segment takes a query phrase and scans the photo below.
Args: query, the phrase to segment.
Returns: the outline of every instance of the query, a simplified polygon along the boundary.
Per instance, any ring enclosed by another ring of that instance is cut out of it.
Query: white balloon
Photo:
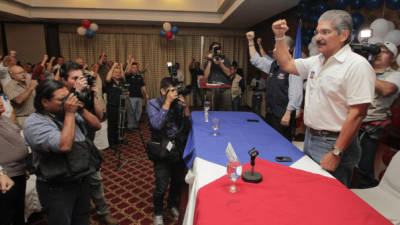
[[[389,26],[389,31],[396,29],[395,28],[395,26],[394,22],[390,21],[387,21]]]
[[[96,31],[98,30],[98,25],[95,23],[91,23],[90,28],[91,30]]]
[[[400,30],[391,30],[391,32],[390,30],[384,38],[384,41],[388,41],[391,42],[397,46],[400,45]]]
[[[78,34],[83,36],[84,34],[85,36],[86,32],[87,29],[81,26],[77,28],[77,32]]]
[[[313,43],[316,47],[316,36],[314,35],[311,41],[311,43]]]
[[[316,48],[316,44],[315,44],[311,42],[310,42],[308,46],[308,50],[310,51],[311,49]]]
[[[370,44],[383,43],[383,38],[379,37],[371,37],[370,39],[369,37],[368,43]]]
[[[399,54],[396,59],[397,65],[400,67],[400,58],[400,54]],[[399,69],[400,71],[400,69],[399,67],[398,71]]]
[[[309,56],[312,56],[320,54],[319,53],[317,48],[312,48],[309,52]]]
[[[383,38],[389,31],[390,27],[388,26],[390,26],[387,20],[382,18],[378,18],[371,23],[370,27],[372,30],[372,35],[375,37],[379,37]]]
[[[170,31],[171,29],[171,24],[169,22],[165,22],[163,25],[163,29],[166,31]]]

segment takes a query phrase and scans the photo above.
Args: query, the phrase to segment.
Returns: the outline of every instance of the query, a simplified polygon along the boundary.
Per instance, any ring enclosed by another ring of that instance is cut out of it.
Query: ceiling
[[[114,1],[106,0],[0,0],[0,21],[40,22],[75,23],[82,19],[89,19],[100,24],[123,24],[146,25],[158,25],[168,21],[180,26],[204,26],[230,28],[248,28],[260,22],[295,6],[299,0],[282,0],[278,1],[266,0],[112,0]]]

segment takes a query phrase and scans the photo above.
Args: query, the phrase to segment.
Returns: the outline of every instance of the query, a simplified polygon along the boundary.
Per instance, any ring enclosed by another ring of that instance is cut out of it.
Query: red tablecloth
[[[229,192],[227,188],[232,182],[225,176],[205,186],[198,191],[193,224],[206,225],[232,225],[236,224],[263,225],[346,225],[390,225],[391,223],[337,180],[306,172],[263,160],[257,159],[255,169],[263,174],[263,181],[258,184],[245,183],[241,179],[237,181],[238,192],[233,194]],[[249,164],[244,166],[243,171],[249,170]]]

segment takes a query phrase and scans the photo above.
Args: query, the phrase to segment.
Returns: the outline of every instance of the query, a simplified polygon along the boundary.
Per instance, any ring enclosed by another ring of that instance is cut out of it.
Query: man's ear
[[[46,109],[47,108],[49,104],[49,100],[47,99],[42,98],[41,101],[41,103],[44,109]]]
[[[161,95],[166,95],[166,90],[163,88],[160,89]]]

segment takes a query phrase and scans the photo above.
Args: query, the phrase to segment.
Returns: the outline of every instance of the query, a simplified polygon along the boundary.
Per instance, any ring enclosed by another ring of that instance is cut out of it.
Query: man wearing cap
[[[328,10],[320,16],[315,33],[317,48],[320,54],[304,59],[293,59],[290,54],[285,43],[284,36],[289,28],[285,20],[279,20],[273,23],[272,28],[276,39],[275,47],[277,52],[276,56],[281,70],[293,74],[297,74],[307,79],[304,114],[304,121],[307,126],[304,145],[304,152],[346,186],[350,187],[354,168],[361,156],[361,150],[359,146],[357,133],[361,123],[365,116],[368,108],[373,99],[374,93],[375,75],[372,67],[365,58],[353,52],[348,44],[351,40],[352,18],[349,13],[343,10]]]
[[[254,40],[255,35],[253,31],[249,31],[246,35],[249,45],[250,62],[259,69],[268,74],[268,77],[266,87],[266,110],[265,118],[267,123],[291,142],[293,138],[295,129],[295,122],[296,110],[300,109],[303,95],[303,78],[281,71],[278,63],[276,60],[276,50],[273,51],[273,59],[267,56],[261,57],[256,50]],[[285,42],[289,49],[293,47],[293,41],[289,36],[285,36]],[[257,40],[261,54],[264,53],[261,43],[262,42]],[[262,97],[260,94],[256,97]]]
[[[400,78],[400,72],[393,70],[390,66],[395,62],[398,51],[397,48],[393,43],[387,41],[380,44],[380,52],[373,60],[372,65],[376,73],[375,90],[375,94],[374,99],[368,109],[367,114],[361,126],[359,134],[361,147],[362,150],[361,159],[358,165],[358,188],[369,188],[377,185],[379,183],[375,180],[374,171],[374,167],[375,155],[378,149],[379,141],[382,136],[384,128],[391,124],[391,113],[390,108],[395,99],[399,96]]]

